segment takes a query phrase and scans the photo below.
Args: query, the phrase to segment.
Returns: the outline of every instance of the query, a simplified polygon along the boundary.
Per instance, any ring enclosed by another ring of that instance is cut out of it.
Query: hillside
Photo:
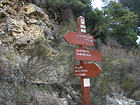
[[[0,93],[1,93],[0,98],[0,105],[32,105],[48,105],[52,104],[56,105],[60,105],[67,99],[63,96],[59,100],[59,95],[63,89],[65,90],[63,94],[66,94],[67,90],[62,84],[67,80],[67,75],[70,74],[63,70],[70,65],[61,65],[59,61],[61,55],[60,54],[59,50],[52,47],[57,45],[56,36],[56,25],[49,17],[46,13],[45,9],[43,9],[34,4],[21,2],[12,2],[7,0],[0,2],[0,15],[1,19],[0,24],[0,59],[1,63],[0,69],[1,67],[0,74],[0,86],[1,84]],[[56,61],[53,59],[59,59]],[[71,89],[67,91],[72,91]],[[73,94],[75,93],[70,93]]]
[[[51,15],[52,13],[40,4],[26,1],[6,0],[2,0],[0,3],[0,105],[81,105],[81,91],[80,78],[74,77],[74,69],[73,71],[74,64],[79,64],[79,62],[74,60],[74,56],[73,51],[76,45],[70,45],[64,40],[63,35],[68,31],[76,31],[76,22],[74,17],[68,21],[61,22],[54,19]],[[136,105],[136,103],[139,103],[140,97],[140,77],[139,79],[140,71],[140,53],[139,49],[131,48],[128,49],[123,47],[116,40],[111,38],[107,38],[103,44],[100,39],[95,39],[95,47],[90,49],[97,49],[101,51],[103,55],[103,58],[101,62],[98,62],[102,69],[101,73],[95,78],[91,78],[91,105]]]

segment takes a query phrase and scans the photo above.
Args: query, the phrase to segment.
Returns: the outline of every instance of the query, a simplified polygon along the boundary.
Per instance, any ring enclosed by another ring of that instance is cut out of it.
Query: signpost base
[[[82,96],[82,105],[90,105],[90,86],[87,86],[91,84],[85,83],[85,81],[83,80],[88,79],[90,78],[81,77],[81,82]]]
[[[81,77],[81,85],[82,97],[81,95],[82,101],[82,105],[90,105],[90,83],[88,86],[88,83],[86,83],[85,84],[84,79],[88,79],[84,77]],[[81,65],[88,64],[88,61],[80,61],[80,63]],[[81,48],[86,48],[86,46],[80,46],[80,48],[83,47]]]

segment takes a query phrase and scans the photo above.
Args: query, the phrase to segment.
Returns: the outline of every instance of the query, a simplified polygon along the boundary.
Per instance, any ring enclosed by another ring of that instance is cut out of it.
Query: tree
[[[140,25],[140,0],[120,0],[120,1],[123,5],[123,6],[127,8],[131,11],[138,14],[139,20],[139,27]]]
[[[61,14],[63,14],[63,12],[65,9],[69,9],[70,10],[71,9],[74,14],[77,15],[78,13],[78,15],[82,13],[83,11],[84,13],[84,11],[87,7],[87,6],[91,5],[91,0],[46,0],[47,2],[47,6],[53,10],[53,12],[54,10],[56,14],[60,16],[56,16],[61,18]]]
[[[88,34],[89,33],[91,34],[94,35],[94,38],[100,38],[102,41],[103,43],[104,41],[107,37],[107,30],[108,26],[105,22],[105,19],[103,11],[101,11],[97,9],[91,10],[89,7],[86,11],[85,18],[86,16],[86,22]]]
[[[140,11],[140,5],[139,7],[140,3],[140,0],[120,0],[120,1],[124,6],[129,8],[129,9],[133,11],[138,12]]]
[[[132,46],[136,45],[137,33],[136,35],[135,28],[136,30],[138,20],[137,15],[136,15],[132,12],[128,11],[130,10],[125,9],[121,3],[117,3],[113,1],[109,1],[111,2],[109,3],[106,10],[105,11],[106,22],[109,24],[108,30],[111,36],[115,37],[117,41],[123,45],[128,47],[132,47]]]

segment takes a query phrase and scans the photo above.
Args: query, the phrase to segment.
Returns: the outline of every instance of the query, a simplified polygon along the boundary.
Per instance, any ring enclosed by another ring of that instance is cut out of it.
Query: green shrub
[[[134,92],[137,88],[137,86],[136,81],[131,79],[131,78],[127,73],[124,77],[122,84],[121,84],[123,88],[128,94],[128,95],[134,93]]]
[[[24,86],[18,86],[18,87],[13,97],[16,103],[16,104],[21,105],[23,105],[27,104],[29,93],[28,95],[27,88]]]
[[[106,99],[103,99],[100,97],[93,94],[92,93],[90,98],[91,102],[91,105],[105,105],[105,101],[104,100]]]
[[[98,90],[98,95],[100,95],[101,97],[101,95],[105,96],[108,92],[108,90],[109,84],[111,79],[109,75],[105,75],[100,83],[100,86]]]
[[[64,34],[68,31],[76,32],[77,31],[76,28],[77,30],[77,25],[75,21],[73,20],[69,21],[66,21],[60,24],[60,27],[58,32],[59,36],[59,38],[62,38]]]
[[[91,104],[94,105],[105,105],[105,100],[106,96],[110,91],[109,87],[110,85],[110,80],[111,80],[110,76],[105,74],[106,75],[101,75],[103,74],[100,75],[95,78],[94,79],[94,81],[91,85],[91,97],[90,95],[91,100]],[[91,80],[92,82],[93,80],[93,79]]]

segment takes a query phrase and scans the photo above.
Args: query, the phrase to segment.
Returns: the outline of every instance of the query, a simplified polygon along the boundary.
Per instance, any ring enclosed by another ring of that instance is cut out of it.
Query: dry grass
[[[129,97],[133,96],[134,99],[135,97],[135,95],[133,95],[134,92],[138,90],[140,90],[140,82],[139,76],[140,72],[140,49],[134,49],[136,48],[129,49],[125,49],[113,39],[111,39],[111,38],[107,40],[106,45],[101,44],[103,45],[98,49],[100,49],[103,55],[103,60],[102,58],[101,66],[102,70],[99,76],[94,79],[94,89],[92,90],[94,95],[98,97],[97,101],[98,100],[99,102],[101,98],[105,97],[105,95],[109,93],[114,83],[120,86],[125,92],[125,94],[129,96]]]

